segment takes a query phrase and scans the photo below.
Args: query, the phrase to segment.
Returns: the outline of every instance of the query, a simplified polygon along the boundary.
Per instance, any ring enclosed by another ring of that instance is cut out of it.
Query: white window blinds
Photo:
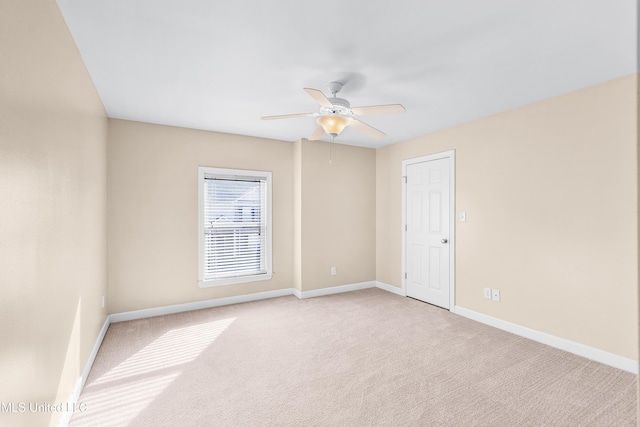
[[[231,177],[204,175],[203,232],[204,246],[203,263],[204,281],[265,274],[269,273],[267,246],[267,213],[267,177],[247,176],[229,176]]]

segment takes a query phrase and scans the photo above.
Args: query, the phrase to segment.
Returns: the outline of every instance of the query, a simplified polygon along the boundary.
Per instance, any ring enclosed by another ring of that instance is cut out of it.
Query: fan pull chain
[[[333,136],[330,136],[330,155],[329,164],[333,163],[332,162],[332,149],[334,138]]]

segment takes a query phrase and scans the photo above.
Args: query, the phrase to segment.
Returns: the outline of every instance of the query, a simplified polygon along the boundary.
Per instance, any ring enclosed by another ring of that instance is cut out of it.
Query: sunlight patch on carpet
[[[77,413],[73,420],[72,426],[121,426],[131,422],[181,374],[185,364],[193,361],[219,336],[231,325],[236,317],[170,330],[99,377],[94,379],[84,389],[81,401],[86,403],[87,412]]]

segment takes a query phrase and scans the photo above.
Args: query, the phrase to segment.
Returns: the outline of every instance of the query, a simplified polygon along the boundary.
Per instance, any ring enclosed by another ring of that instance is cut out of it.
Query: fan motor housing
[[[346,99],[334,97],[328,98],[329,102],[333,105],[333,108],[328,108],[324,107],[320,110],[327,110],[323,113],[329,113],[333,112],[341,114],[352,114],[350,107],[350,103]]]

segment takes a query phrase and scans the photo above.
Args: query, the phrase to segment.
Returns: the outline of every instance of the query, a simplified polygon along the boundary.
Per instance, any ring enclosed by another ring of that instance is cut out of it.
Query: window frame
[[[205,288],[245,283],[268,280],[272,278],[273,273],[272,268],[272,172],[268,171],[262,171],[235,169],[220,168],[200,166],[198,169],[198,284],[200,288]],[[205,270],[205,238],[204,217],[205,197],[204,192],[205,178],[212,176],[222,179],[238,179],[250,177],[266,180],[266,222],[265,257],[266,269],[265,273],[247,275],[235,277],[215,279],[205,279],[204,268]]]

